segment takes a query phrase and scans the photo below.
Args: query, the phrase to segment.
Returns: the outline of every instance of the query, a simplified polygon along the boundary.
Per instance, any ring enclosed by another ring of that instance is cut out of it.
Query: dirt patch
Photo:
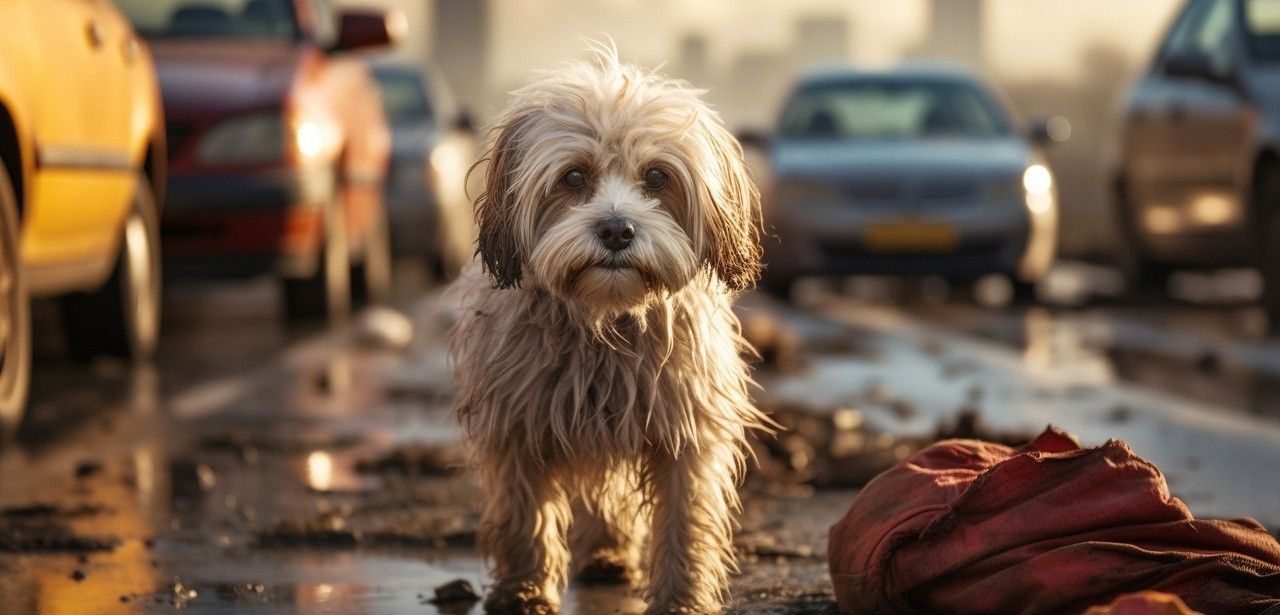
[[[474,604],[481,598],[469,581],[462,579],[458,579],[435,588],[433,597],[425,600],[421,600],[423,604],[434,604],[443,613],[467,613]]]
[[[983,422],[980,411],[970,406],[961,407],[953,417],[940,422],[931,435],[903,437],[891,435],[867,425],[862,412],[854,408],[814,409],[792,404],[772,408],[769,414],[785,428],[776,438],[763,440],[756,449],[761,466],[756,475],[766,481],[802,483],[821,489],[860,488],[873,478],[922,448],[940,440],[961,438],[983,440],[1018,447],[1034,438],[1035,434],[1024,432],[1004,432],[991,429]]]
[[[374,501],[355,506],[348,505],[324,511],[310,518],[280,520],[268,529],[257,533],[257,545],[263,547],[314,547],[347,548],[359,546],[422,546],[436,548],[474,545],[478,515],[469,505],[447,504],[436,501]]]
[[[459,470],[463,465],[463,455],[459,447],[454,445],[424,444],[418,443],[399,447],[380,457],[358,461],[355,466],[356,471],[362,473],[389,473],[410,476],[441,476],[451,474]]]
[[[107,551],[113,550],[120,542],[116,537],[96,537],[79,535],[70,528],[69,519],[102,514],[103,508],[95,506],[82,506],[66,509],[40,504],[15,508],[11,508],[0,511],[0,552],[30,553],[35,552],[76,552],[81,553]]]
[[[286,437],[270,435],[280,433],[291,433],[291,427],[284,425],[279,425],[256,430],[252,432],[232,430],[205,436],[199,440],[198,445],[201,449],[215,451],[231,451],[242,459],[256,458],[258,453],[293,455],[306,454],[316,450],[343,450],[353,448],[363,443],[363,437],[355,434],[345,434],[297,435]]]

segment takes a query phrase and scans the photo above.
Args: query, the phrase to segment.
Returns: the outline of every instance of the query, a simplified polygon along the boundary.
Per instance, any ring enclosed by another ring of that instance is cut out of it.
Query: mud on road
[[[95,612],[280,612],[475,613],[487,579],[473,544],[480,490],[461,464],[442,337],[450,318],[434,300],[406,304],[416,332],[410,345],[380,345],[361,330],[295,337],[254,333],[275,322],[254,303],[186,313],[190,332],[157,373],[141,379],[126,370],[97,366],[83,387],[47,392],[42,402],[60,416],[83,412],[81,425],[62,434],[34,437],[0,455],[0,611],[8,613]],[[1193,432],[1183,423],[1151,409],[1158,400],[1146,394],[1113,393],[1113,386],[1011,371],[1003,352],[925,331],[837,302],[802,311],[750,296],[740,306],[746,336],[758,347],[759,404],[787,428],[779,437],[756,443],[757,466],[742,485],[744,509],[736,542],[743,570],[734,579],[731,607],[733,613],[835,613],[825,560],[827,530],[870,478],[932,441],[949,437],[976,437],[1016,444],[1027,441],[1048,422],[1099,426],[1084,433],[1086,443],[1113,429],[1134,436],[1139,447]],[[1254,514],[1270,502],[1207,491],[1206,483],[1235,470],[1217,466],[1208,451],[1187,449],[1201,459],[1166,455],[1174,488],[1197,506]],[[644,606],[627,587],[574,584],[565,597],[565,613],[633,613]],[[242,371],[215,370],[209,352],[237,355]],[[1254,434],[1240,450],[1270,442]]]

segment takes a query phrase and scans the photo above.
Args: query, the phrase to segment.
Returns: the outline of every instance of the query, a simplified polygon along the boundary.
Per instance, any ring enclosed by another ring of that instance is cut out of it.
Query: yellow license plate
[[[867,250],[875,252],[923,252],[942,253],[954,251],[959,245],[959,233],[955,227],[948,223],[924,221],[896,221],[898,222],[875,223],[868,226],[865,232],[864,241]]]

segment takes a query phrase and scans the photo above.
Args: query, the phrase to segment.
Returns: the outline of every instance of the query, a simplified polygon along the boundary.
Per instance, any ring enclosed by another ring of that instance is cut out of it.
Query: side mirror
[[[337,51],[346,51],[365,50],[386,47],[396,44],[402,39],[407,28],[407,23],[403,15],[397,11],[385,11],[373,9],[359,9],[340,12],[338,37],[333,49]]]
[[[453,124],[453,129],[462,132],[470,134],[474,134],[476,130],[473,118],[469,110],[464,108],[459,110]]]
[[[1039,146],[1048,146],[1063,143],[1069,140],[1072,132],[1071,123],[1063,116],[1054,116],[1047,119],[1034,121],[1029,124],[1027,132],[1027,139],[1033,144]]]
[[[1224,77],[1215,66],[1210,56],[1198,53],[1183,53],[1168,56],[1163,63],[1163,71],[1166,76],[1207,80],[1214,81],[1223,81]]]

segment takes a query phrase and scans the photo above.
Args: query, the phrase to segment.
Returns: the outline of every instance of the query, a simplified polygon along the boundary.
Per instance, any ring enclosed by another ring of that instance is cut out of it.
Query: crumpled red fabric
[[[1164,477],[1156,466],[1135,455],[1123,441],[1112,440],[1097,448],[1082,449],[1068,436],[1050,428],[1032,443],[1019,449],[975,440],[946,440],[921,450],[868,483],[845,516],[830,530],[828,558],[837,601],[849,613],[965,613],[1078,614],[1130,592],[1154,590],[1177,595],[1192,609],[1209,614],[1280,614],[1280,544],[1256,520],[1197,520],[1178,498],[1171,497]]]

